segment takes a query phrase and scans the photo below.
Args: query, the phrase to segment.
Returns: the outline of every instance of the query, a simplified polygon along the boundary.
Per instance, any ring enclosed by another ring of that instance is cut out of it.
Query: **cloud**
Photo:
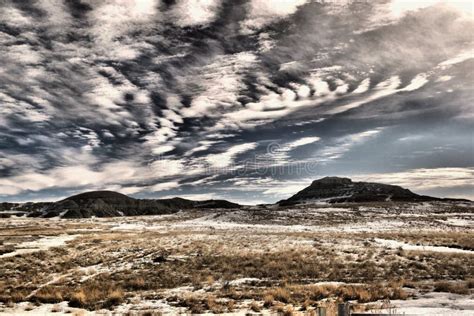
[[[91,2],[93,9],[89,15],[90,19],[94,22],[91,32],[100,43],[106,45],[116,40],[119,36],[124,35],[137,28],[144,23],[151,21],[155,18],[158,12],[159,1],[153,0],[105,0],[107,1]]]
[[[317,151],[314,158],[318,163],[323,163],[341,158],[343,155],[355,146],[364,142],[374,137],[381,132],[380,128],[375,130],[370,130],[353,134],[348,135],[337,138],[327,145]]]
[[[203,152],[209,149],[212,145],[220,143],[220,141],[212,141],[204,140],[198,142],[198,146],[193,148],[185,153],[185,156],[190,156],[198,152]]]
[[[278,184],[271,188],[265,190],[262,194],[271,196],[282,197],[288,197],[303,189],[308,186],[311,181],[298,181],[297,183],[290,181],[286,181],[288,182],[282,182]]]
[[[452,78],[453,77],[447,75],[445,76],[441,76],[435,81],[438,82],[445,82],[451,80]]]
[[[462,187],[471,187],[474,174],[474,168],[422,168],[390,173],[367,174],[354,176],[353,179],[364,181],[378,182],[403,186],[416,192],[428,194],[435,189],[439,190],[445,188],[443,189]],[[463,197],[472,198],[472,193],[470,197],[465,195]]]
[[[23,44],[18,45],[13,45],[9,47],[6,50],[3,57],[12,62],[20,63],[25,64],[39,64],[42,60],[42,56],[29,45]]]
[[[31,18],[26,14],[22,13],[20,10],[13,7],[7,4],[2,4],[2,9],[0,13],[1,20],[8,24],[7,25],[15,27],[30,27],[32,24],[32,18]]]
[[[38,191],[53,188],[79,188],[86,187],[99,189],[106,187],[117,187],[130,189],[132,183],[139,184],[149,182],[155,182],[160,179],[165,179],[182,173],[184,167],[182,161],[170,159],[158,160],[146,166],[134,161],[117,161],[106,163],[96,167],[92,164],[79,164],[59,167],[43,172],[27,171],[15,176],[2,178],[0,180],[0,186],[2,194],[7,195],[17,194],[24,191]],[[161,189],[165,190],[176,187],[176,181],[168,181],[145,187],[144,189],[154,191]],[[194,174],[189,171],[188,175]],[[137,189],[135,192],[142,191]]]
[[[398,77],[394,76],[385,81],[380,83],[371,91],[375,92],[369,95],[369,96],[358,101],[352,102],[348,104],[336,107],[324,113],[332,115],[337,114],[351,110],[358,107],[362,105],[376,100],[390,95],[396,92],[401,83],[400,79]]]
[[[175,24],[181,27],[198,26],[202,26],[210,23],[216,18],[218,10],[221,4],[219,0],[178,0],[176,4],[170,12],[173,20]]]
[[[370,86],[370,78],[366,78],[368,79],[364,79],[352,93],[356,94],[361,93],[367,92],[369,90]]]
[[[310,144],[316,142],[320,140],[320,137],[304,137],[288,144],[287,146],[291,149]]]
[[[163,191],[168,190],[179,187],[179,183],[176,181],[171,181],[169,182],[165,182],[156,184],[150,187],[150,190],[153,191]]]
[[[315,137],[303,137],[290,142],[283,143],[279,142],[271,142],[267,147],[267,152],[258,156],[259,160],[264,161],[262,162],[268,166],[284,165],[292,162],[291,153],[294,149],[304,146],[312,144],[320,140],[322,138],[314,136]]]
[[[413,78],[409,85],[408,85],[403,88],[399,90],[402,91],[413,91],[418,89],[422,87],[427,83],[430,81],[426,78],[429,77],[425,74],[419,74],[414,78]]]
[[[234,162],[237,155],[244,153],[253,149],[258,145],[255,143],[246,143],[232,146],[228,148],[223,152],[216,154],[211,154],[206,157],[206,161],[210,164],[211,168],[219,169],[231,167]]]
[[[245,33],[260,29],[264,26],[283,18],[296,12],[299,7],[309,1],[307,0],[251,0],[248,5],[249,14],[248,18],[242,24],[242,28]]]
[[[390,8],[395,15],[398,16],[405,14],[411,11],[415,11],[419,9],[441,4],[448,6],[467,14],[473,14],[472,5],[472,1],[468,0],[458,0],[454,1],[434,0],[414,1],[404,0],[392,0],[390,4]]]
[[[229,56],[220,56],[212,63],[199,69],[197,75],[191,77],[191,81],[195,87],[196,93],[190,107],[180,110],[184,117],[214,116],[237,105],[240,90],[245,89],[242,76],[246,70],[250,70],[256,62],[256,56],[250,53],[245,52]]]
[[[88,83],[91,87],[91,90],[85,95],[93,105],[96,105],[108,110],[113,113],[107,113],[108,118],[116,113],[125,116],[129,113],[122,111],[114,111],[121,109],[120,105],[125,104],[127,95],[133,98],[133,102],[140,105],[145,105],[151,102],[147,91],[142,90],[130,82],[128,79],[111,67],[97,67],[98,74],[89,80]],[[110,82],[112,78],[115,83]]]
[[[261,185],[252,189],[266,198],[276,196],[261,193],[272,188],[269,183],[255,180],[264,177],[273,181],[297,181],[288,173],[256,175],[257,171],[249,167],[242,173],[228,172],[243,169],[249,159],[259,157],[279,166],[321,160],[330,173],[351,172],[378,165],[377,155],[345,163],[348,159],[362,150],[375,152],[374,145],[390,152],[389,145],[395,143],[398,151],[389,158],[384,171],[420,169],[425,164],[430,167],[470,167],[469,155],[468,124],[472,119],[471,106],[474,96],[469,84],[472,80],[472,17],[446,5],[430,5],[414,9],[406,2],[398,15],[392,14],[390,2],[322,1],[236,1],[206,0],[198,1],[92,0],[76,1],[42,0],[23,2],[7,0],[0,5],[0,172],[1,193],[17,199],[50,195],[63,196],[83,190],[110,188],[142,196],[159,195],[160,187],[168,193],[208,194],[210,190],[232,190],[226,186],[234,176]],[[416,136],[421,125],[426,131],[423,140],[429,140],[432,148],[451,146],[432,159],[426,147],[409,160],[396,157],[411,155],[422,140],[399,140],[411,133]],[[254,193],[235,190],[235,199],[261,200]],[[276,141],[281,147],[271,158],[266,146]],[[405,134],[395,134],[396,128],[404,128]]]
[[[438,68],[444,69],[463,62],[470,59],[474,59],[473,54],[474,51],[471,49],[472,50],[465,51],[460,53],[456,56],[452,58],[445,60],[438,64]]]
[[[42,122],[46,121],[52,117],[44,109],[38,108],[27,102],[17,100],[5,94],[0,92],[0,102],[2,103],[2,107],[0,109],[0,114],[2,114],[0,120],[0,125],[7,126],[9,125],[8,117],[15,117],[19,120],[29,122]]]

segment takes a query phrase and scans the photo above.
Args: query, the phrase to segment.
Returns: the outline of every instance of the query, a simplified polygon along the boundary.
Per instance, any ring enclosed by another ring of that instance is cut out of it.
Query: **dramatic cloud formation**
[[[0,200],[51,200],[86,190],[109,189],[140,197],[180,196],[225,198],[242,202],[272,202],[286,197],[320,176],[337,175],[404,185],[420,193],[447,196],[474,198],[472,185],[474,162],[473,125],[474,23],[471,1],[438,1],[198,0],[44,0],[26,1],[6,0],[0,3]]]

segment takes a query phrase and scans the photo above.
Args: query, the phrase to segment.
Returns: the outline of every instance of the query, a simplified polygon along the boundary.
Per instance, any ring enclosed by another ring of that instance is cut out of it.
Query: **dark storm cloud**
[[[1,1],[0,21],[0,198],[19,199],[55,197],[89,189],[112,189],[143,197],[179,194],[194,197],[221,197],[247,201],[278,200],[322,174],[368,176],[386,174],[387,181],[400,182],[397,173],[412,179],[421,169],[446,178],[435,188],[424,188],[433,192],[449,192],[449,185],[465,188],[465,183],[448,177],[450,167],[462,174],[472,174],[473,145],[468,133],[472,118],[473,93],[467,83],[472,82],[472,16],[446,5],[425,6],[413,11],[401,10],[398,2],[323,1],[215,0],[196,2],[187,0],[161,1],[97,1],[93,0],[15,1]],[[425,190],[419,182],[411,182],[414,187]]]

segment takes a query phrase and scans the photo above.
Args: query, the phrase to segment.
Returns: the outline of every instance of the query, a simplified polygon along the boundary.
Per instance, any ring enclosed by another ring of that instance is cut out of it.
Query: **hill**
[[[331,203],[354,202],[375,202],[394,201],[413,202],[437,200],[442,199],[432,197],[419,195],[414,193],[407,189],[394,185],[366,182],[353,182],[350,178],[332,177],[326,177],[314,181],[306,188],[300,191],[288,199],[278,202],[279,205],[289,205],[314,201],[322,201]]]
[[[193,209],[238,208],[240,205],[224,200],[217,200],[195,201],[180,198],[162,199],[136,199],[120,193],[111,191],[91,191],[72,196],[57,202],[51,203],[46,206],[29,213],[28,216],[35,217],[54,217],[59,216],[65,218],[111,217],[122,216],[156,215],[173,213],[183,209]]]
[[[177,197],[168,199],[136,199],[114,191],[92,191],[75,195],[56,202],[32,203],[0,203],[0,217],[8,217],[12,215],[35,217],[53,217],[74,218],[152,215],[168,214],[188,209],[234,209],[242,207],[238,204],[223,200],[215,200],[195,201]],[[290,206],[295,204],[317,202],[340,203],[355,202],[359,203],[370,202],[412,202],[435,201],[468,201],[466,200],[444,199],[420,195],[400,186],[368,182],[354,182],[350,178],[336,177],[326,177],[314,181],[307,187],[286,200],[279,201],[277,204],[281,206]]]

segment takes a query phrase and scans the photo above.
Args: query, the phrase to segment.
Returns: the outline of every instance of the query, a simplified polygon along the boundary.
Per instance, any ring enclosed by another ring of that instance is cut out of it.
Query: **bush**
[[[436,282],[434,286],[434,291],[437,292],[445,292],[459,294],[469,294],[469,291],[468,284],[463,282],[457,282],[439,281],[441,282]]]
[[[269,293],[274,299],[283,303],[290,303],[291,299],[291,295],[289,291],[287,289],[283,288],[280,287],[273,290]]]
[[[47,286],[42,288],[38,291],[32,296],[31,300],[35,302],[46,303],[58,303],[64,301],[63,296],[60,290],[54,287],[50,286]]]
[[[109,284],[91,283],[84,286],[77,291],[71,295],[69,302],[69,306],[74,307],[90,309],[91,310],[101,308],[110,308],[123,302],[124,297],[124,293],[121,288],[117,287],[113,284]]]
[[[260,312],[261,308],[260,306],[257,302],[253,301],[250,305],[250,309],[255,312]]]
[[[78,308],[85,307],[87,299],[87,298],[83,290],[80,290],[72,295],[69,302],[69,306]]]

